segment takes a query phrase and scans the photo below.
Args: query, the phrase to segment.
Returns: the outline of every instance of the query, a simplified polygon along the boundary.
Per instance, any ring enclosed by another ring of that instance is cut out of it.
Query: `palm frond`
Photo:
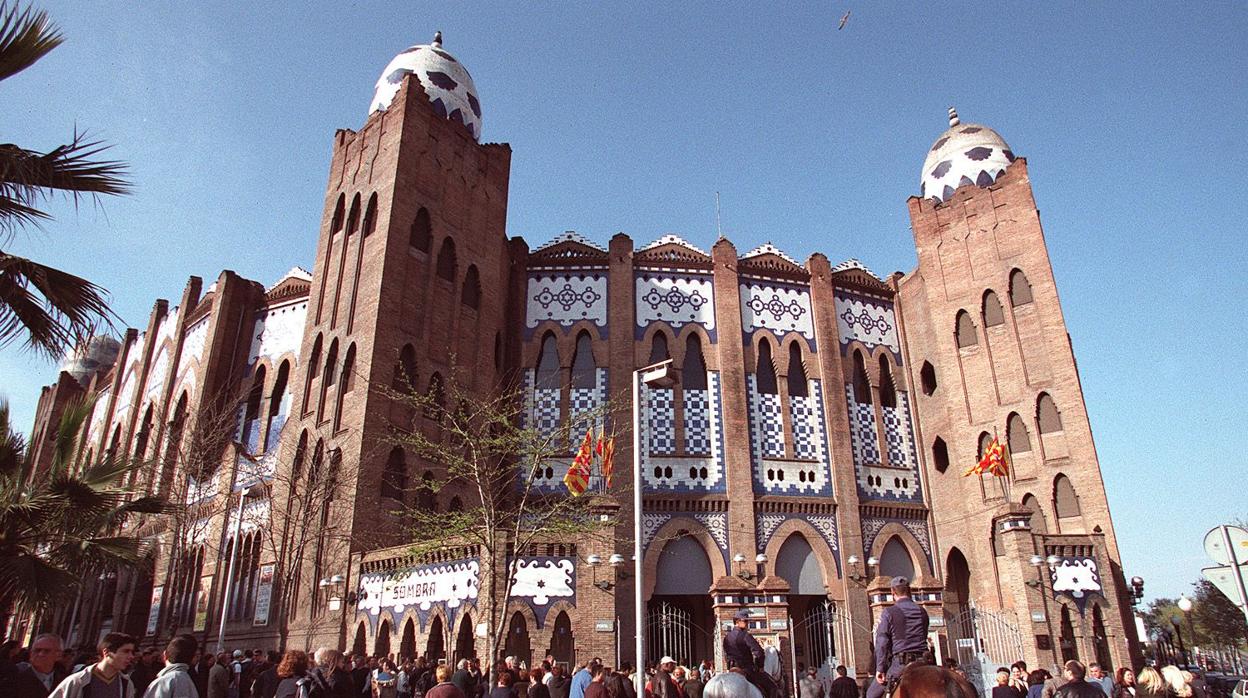
[[[26,448],[25,443],[20,434],[12,430],[10,422],[10,412],[7,400],[0,400],[0,477],[7,477],[19,475],[23,472],[24,455]]]
[[[3,80],[30,66],[63,42],[63,38],[58,28],[53,25],[44,11],[36,11],[33,7],[19,8],[16,4],[10,7],[7,3],[0,3],[0,80]]]
[[[82,194],[97,195],[122,195],[130,192],[130,184],[126,178],[127,168],[124,162],[94,159],[112,146],[75,130],[71,142],[44,153],[27,150],[13,144],[0,144],[0,196],[31,206],[54,192],[70,192],[75,199]]]
[[[72,403],[65,408],[58,423],[55,443],[51,465],[51,474],[69,474],[77,454],[79,439],[83,432],[83,427],[94,410],[96,398],[90,397]]]
[[[27,336],[26,347],[54,359],[59,357],[65,350],[92,335],[102,326],[112,327],[112,320],[115,316],[109,308],[105,291],[89,281],[31,260],[0,252],[0,348],[23,335]]]

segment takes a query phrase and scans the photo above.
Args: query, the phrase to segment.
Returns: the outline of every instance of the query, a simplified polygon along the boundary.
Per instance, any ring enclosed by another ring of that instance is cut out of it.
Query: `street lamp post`
[[[635,656],[636,668],[635,681],[636,695],[644,696],[645,668],[644,590],[642,575],[643,561],[642,517],[643,507],[643,481],[641,467],[641,419],[640,396],[642,382],[651,388],[671,386],[675,381],[673,361],[669,359],[634,371],[632,381],[632,421],[634,477],[633,481],[634,535],[634,590]]]
[[[1187,596],[1181,596],[1177,603],[1179,609],[1188,621],[1189,635],[1189,641],[1195,642],[1195,637],[1191,620],[1190,612],[1193,606],[1193,602]],[[1180,627],[1182,618],[1176,616],[1171,619],[1175,624],[1176,632],[1183,658],[1184,665],[1190,665],[1190,658],[1184,646]]]

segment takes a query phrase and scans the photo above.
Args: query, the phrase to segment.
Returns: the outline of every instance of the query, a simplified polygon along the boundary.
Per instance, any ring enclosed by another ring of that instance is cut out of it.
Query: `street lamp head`
[[[869,567],[873,567],[878,566],[879,562],[878,558],[872,556],[867,559],[866,563]]]
[[[612,554],[609,558],[609,564],[613,567],[618,567],[622,566],[625,562],[625,558],[620,554]]]
[[[340,585],[345,583],[345,576],[337,574],[329,578],[330,584],[335,585]]]
[[[850,565],[856,565],[859,561],[858,556],[854,555],[850,555],[847,559],[847,563]]]
[[[755,560],[756,563],[761,564],[765,563],[769,560],[765,553],[760,553],[756,555]]]
[[[1184,596],[1178,600],[1177,605],[1179,609],[1185,613],[1190,612],[1193,606],[1193,602],[1185,596]]]
[[[322,578],[318,583],[318,587],[323,588],[330,586],[330,580],[327,578]]]
[[[1139,576],[1134,576],[1130,581],[1131,585],[1139,589],[1142,589],[1144,585],[1144,579]]]
[[[1061,558],[1056,555],[1049,555],[1046,559],[1047,564],[1051,566],[1056,566],[1061,563]]]
[[[739,564],[744,563],[746,559],[744,555],[738,552],[733,558],[733,562]]]
[[[1037,555],[1033,555],[1029,561],[1031,565],[1035,567],[1039,567],[1044,564],[1045,560],[1041,556]]]
[[[596,554],[590,554],[586,559],[587,564],[594,567],[601,563],[601,557]]]

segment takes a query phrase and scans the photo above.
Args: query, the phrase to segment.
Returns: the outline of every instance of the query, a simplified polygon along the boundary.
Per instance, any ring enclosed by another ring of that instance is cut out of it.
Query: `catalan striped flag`
[[[1007,477],[1009,472],[1008,455],[1006,448],[995,436],[985,450],[979,462],[965,472],[963,476],[980,475],[986,472],[995,477]]]
[[[594,432],[592,425],[588,430],[563,480],[569,491],[574,496],[581,496],[588,488],[593,455],[594,437]]]

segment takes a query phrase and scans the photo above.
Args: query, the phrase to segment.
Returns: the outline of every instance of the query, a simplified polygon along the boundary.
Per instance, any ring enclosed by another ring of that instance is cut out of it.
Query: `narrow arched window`
[[[921,367],[920,376],[922,390],[924,394],[929,396],[933,394],[938,387],[936,373],[934,367],[929,361],[925,361]]]
[[[1033,302],[1033,295],[1032,288],[1026,276],[1021,270],[1015,269],[1010,276],[1010,295],[1012,306],[1017,307],[1025,305]]]
[[[982,432],[979,437],[978,441],[977,456],[977,461],[982,460],[990,445],[991,445],[992,437],[988,432]]]
[[[435,372],[431,376],[426,393],[427,405],[426,404],[425,416],[436,421],[440,421],[444,413],[446,400],[444,383],[440,373]]]
[[[496,373],[501,373],[503,366],[503,345],[501,332],[496,332],[494,338],[493,363]]]
[[[1007,425],[1008,441],[1010,452],[1014,454],[1026,453],[1031,451],[1031,444],[1029,434],[1022,418],[1017,414],[1011,414],[1007,421]]]
[[[1004,311],[1001,303],[994,291],[989,290],[984,294],[983,301],[983,319],[985,327],[991,327],[1000,325],[1004,323]]]
[[[553,332],[548,332],[543,336],[539,350],[539,354],[535,380],[536,387],[540,389],[557,389],[561,388],[560,371],[560,365],[556,340]]]
[[[325,366],[324,366],[318,406],[318,419],[323,417],[326,396],[335,383],[337,375],[336,368],[338,357],[338,340],[334,339],[326,356]]]
[[[756,384],[760,394],[778,394],[778,386],[776,372],[770,345],[766,340],[760,340],[758,350],[756,369]]]
[[[1081,516],[1081,509],[1076,492],[1069,478],[1063,474],[1056,476],[1054,486],[1054,502],[1056,515],[1059,519]]]
[[[571,382],[571,388],[592,389],[596,387],[596,369],[593,356],[590,335],[586,332],[581,332],[577,337],[573,359]]]
[[[410,246],[420,251],[427,253],[431,251],[432,234],[430,216],[427,208],[421,207],[417,213],[411,225],[409,233],[409,242]]]
[[[279,368],[269,400],[269,406],[265,431],[265,452],[269,451],[278,444],[282,428],[285,424],[289,408],[288,399],[289,395],[288,391],[289,375],[291,365],[290,361],[283,361]]]
[[[683,390],[706,390],[708,386],[707,381],[707,370],[698,334],[690,334],[687,339],[681,377]]]
[[[300,434],[292,461],[290,495],[293,500],[297,494],[298,488],[307,456],[308,442],[308,432],[305,428]]]
[[[787,379],[787,386],[790,397],[808,397],[809,393],[807,376],[802,358],[802,353],[798,342],[794,341],[789,344],[789,357]]]
[[[958,348],[964,348],[977,345],[978,343],[977,330],[970,314],[964,310],[958,312],[956,326],[956,340]]]
[[[649,365],[657,364],[670,358],[667,339],[665,333],[661,332],[655,332],[651,340],[651,349],[649,359]]]
[[[250,391],[246,402],[244,419],[240,428],[239,441],[243,443],[249,453],[256,453],[259,448],[260,407],[263,399],[266,375],[266,370],[264,366],[259,366],[256,371]]]
[[[478,271],[476,265],[470,265],[468,268],[464,278],[461,299],[462,304],[473,309],[479,309],[481,297],[481,290]]]
[[[940,473],[944,473],[948,468],[950,463],[948,449],[946,442],[939,436],[934,439],[932,447],[933,464],[936,470]]]
[[[366,209],[362,231],[364,238],[370,235],[374,232],[376,224],[378,198],[375,192],[370,196]]]
[[[340,379],[342,393],[349,393],[354,389],[356,381],[355,367],[354,367],[356,352],[356,348],[353,342],[348,348],[342,367]]]
[[[437,504],[435,494],[435,483],[432,471],[425,471],[421,478],[421,485],[417,492],[417,506],[423,510],[432,512],[437,511]]]
[[[381,497],[399,501],[403,501],[403,493],[406,487],[406,470],[405,453],[401,447],[395,446],[391,451],[386,462],[380,488]]]
[[[894,409],[897,405],[896,389],[889,362],[886,356],[881,354],[879,358],[880,372],[879,387],[881,406]]]
[[[449,237],[444,240],[440,250],[437,261],[437,276],[442,279],[454,282],[457,268],[457,255],[454,241]]]
[[[315,340],[309,361],[308,373],[306,378],[302,409],[305,412],[309,411],[311,395],[312,395],[314,383],[320,371],[320,365],[322,349],[322,335],[319,334]]]
[[[1037,419],[1039,426],[1040,433],[1044,434],[1063,431],[1061,416],[1051,396],[1047,393],[1041,393],[1038,398],[1037,403]]]
[[[869,380],[865,364],[865,358],[860,350],[855,350],[853,357],[853,365],[852,384],[854,399],[858,404],[872,404],[872,400]]]
[[[360,212],[360,196],[358,192],[354,197],[351,206],[347,219],[347,223],[345,231],[348,238],[356,231],[359,222]]]
[[[402,347],[392,383],[392,387],[396,390],[407,391],[414,391],[418,383],[415,349],[412,344],[407,344]]]
[[[340,194],[337,200],[331,222],[330,231],[331,235],[335,234],[341,230],[344,221],[345,213],[345,194]]]
[[[153,422],[153,408],[150,404],[145,411],[144,416],[141,421],[137,435],[133,452],[133,458],[137,461],[145,460]]]

